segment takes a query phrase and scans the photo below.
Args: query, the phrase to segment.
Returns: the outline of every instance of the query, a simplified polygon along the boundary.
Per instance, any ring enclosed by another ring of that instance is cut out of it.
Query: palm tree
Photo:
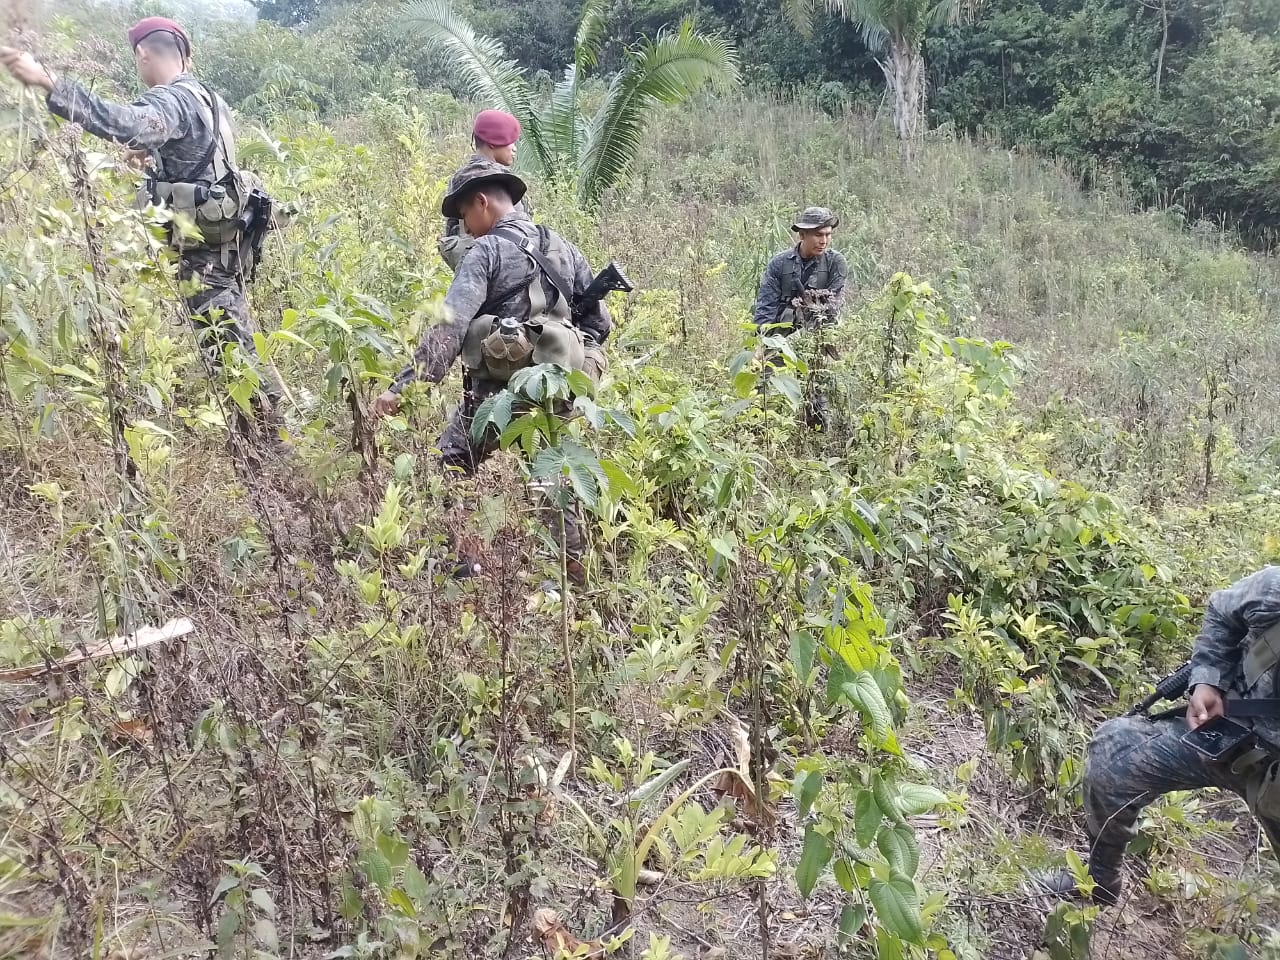
[[[953,19],[958,9],[957,0],[821,0],[827,10],[847,19],[858,26],[868,47],[883,54],[876,60],[884,73],[896,131],[904,157],[909,159],[916,143],[925,130],[926,79],[923,43],[927,31]],[[812,33],[813,16],[820,0],[782,0],[784,15],[805,35]]]
[[[553,88],[549,103],[537,107],[533,102],[533,89],[525,69],[505,57],[502,46],[495,39],[477,36],[469,24],[453,10],[448,0],[408,0],[404,7],[406,26],[427,44],[446,53],[474,99],[488,106],[506,110],[521,120],[526,148],[518,154],[520,168],[531,166],[548,181],[574,184],[581,204],[595,205],[605,191],[623,180],[637,152],[646,127],[658,107],[682,103],[707,84],[724,88],[738,83],[737,54],[728,40],[699,32],[690,19],[626,52],[623,68],[611,79],[605,98],[593,116],[585,116],[580,105],[581,81],[596,64],[605,29],[606,0],[586,0],[575,40],[575,58]]]

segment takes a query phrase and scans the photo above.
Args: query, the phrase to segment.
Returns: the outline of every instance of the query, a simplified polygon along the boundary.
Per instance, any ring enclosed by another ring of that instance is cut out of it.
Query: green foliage
[[[506,57],[501,43],[479,35],[455,12],[447,0],[413,0],[404,7],[407,24],[430,47],[449,52],[471,95],[485,104],[503,109],[519,117],[530,149],[520,155],[549,183],[572,183],[582,204],[597,204],[605,191],[621,182],[628,171],[646,127],[659,107],[681,103],[705,86],[728,86],[738,81],[736,53],[726,40],[697,32],[691,20],[628,53],[623,67],[613,78],[597,111],[590,117],[582,110],[582,73],[597,61],[604,9],[592,1],[586,5],[575,41],[575,61],[566,68],[547,105],[538,109],[525,71]]]
[[[439,310],[449,274],[433,252],[441,190],[464,150],[470,107],[440,93],[422,104],[358,99],[383,81],[340,69],[357,45],[380,50],[377,25],[328,9],[297,42],[262,24],[263,59],[275,44],[317,89],[241,129],[240,148],[297,214],[275,234],[253,295],[258,350],[282,369],[294,459],[248,463],[234,422],[249,370],[206,376],[155,221],[126,209],[132,185],[101,152],[78,157],[73,130],[48,127],[33,98],[10,102],[22,125],[0,127],[0,443],[9,486],[2,508],[0,664],[32,666],[114,634],[185,615],[197,628],[180,642],[5,688],[0,816],[17,826],[0,841],[0,928],[21,956],[153,949],[269,957],[308,937],[329,938],[299,949],[338,957],[495,956],[521,950],[534,906],[554,906],[580,940],[606,931],[623,903],[638,929],[696,900],[711,929],[742,931],[725,951],[749,957],[757,945],[739,907],[764,895],[779,939],[799,933],[863,956],[998,956],[981,942],[1041,921],[1007,893],[1037,832],[1067,832],[1084,737],[1185,653],[1204,593],[1277,553],[1275,348],[1265,323],[1276,274],[1215,236],[1179,234],[1165,217],[1119,214],[1114,193],[1081,194],[1059,168],[963,143],[925,143],[914,167],[899,166],[874,123],[792,99],[699,97],[647,127],[627,178],[586,210],[555,188],[534,196],[543,217],[590,252],[622,257],[645,289],[617,306],[611,375],[599,388],[552,366],[525,370],[476,419],[507,446],[474,479],[443,474],[432,449],[457,382],[407,390],[401,414],[373,432],[367,411]],[[805,340],[778,341],[785,367],[763,393],[744,318],[760,269],[816,183],[845,206],[838,243],[854,264],[849,313],[836,332],[830,432],[797,429],[813,357]],[[1137,844],[1160,915],[1245,932],[1277,899],[1247,850],[1239,878],[1221,878],[1225,799],[1174,798],[1147,811]],[[595,532],[590,590],[545,584],[527,479],[589,515]],[[579,64],[605,70],[620,55],[591,8],[578,42]],[[445,577],[459,539],[485,556],[482,576],[462,583]],[[1070,949],[1094,921],[1089,908],[1056,916],[1050,938]],[[674,925],[649,939],[650,956],[697,951]],[[1223,933],[1186,936],[1191,953],[1237,955]],[[368,112],[329,127],[317,122],[349,97]],[[993,921],[968,908],[976,894],[1010,909]],[[1208,840],[1214,854],[1185,864],[1186,848]],[[788,920],[801,898],[832,906]]]

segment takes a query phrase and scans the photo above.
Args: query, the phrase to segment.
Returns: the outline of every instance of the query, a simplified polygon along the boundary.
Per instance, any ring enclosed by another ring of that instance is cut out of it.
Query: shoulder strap
[[[227,155],[221,129],[221,109],[216,96],[212,92],[202,81],[191,77],[190,81],[178,81],[173,85],[187,90],[201,103],[209,108],[212,120],[212,134],[209,145],[199,159],[191,163],[188,179],[196,179],[209,168],[219,147],[223,147],[224,164],[228,172],[233,168],[230,159]],[[215,182],[222,178],[214,176]],[[202,98],[200,91],[204,94]]]
[[[546,257],[539,248],[526,237],[518,233],[501,228],[497,228],[489,232],[516,245],[541,269],[558,293],[564,306],[566,313],[572,309],[572,296],[558,270]]]

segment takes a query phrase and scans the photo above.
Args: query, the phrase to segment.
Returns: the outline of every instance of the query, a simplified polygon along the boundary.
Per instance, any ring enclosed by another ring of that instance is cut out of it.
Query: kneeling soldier
[[[1211,595],[1189,665],[1188,707],[1152,717],[1132,714],[1102,723],[1088,747],[1083,790],[1087,829],[1092,844],[1087,867],[1096,886],[1092,896],[1098,903],[1115,904],[1122,890],[1122,860],[1127,842],[1135,837],[1141,810],[1165,793],[1213,786],[1241,795],[1269,838],[1273,854],[1280,856],[1280,648],[1280,567],[1269,566]],[[1041,890],[1067,896],[1075,892],[1075,881],[1068,870],[1038,880]]]
[[[459,356],[463,358],[463,400],[452,412],[438,443],[442,464],[470,474],[498,447],[498,436],[490,429],[478,443],[471,435],[471,423],[481,403],[504,389],[508,379],[519,367],[545,362],[580,368],[597,382],[606,365],[602,346],[612,329],[608,310],[598,297],[591,299],[592,270],[578,247],[533,222],[517,205],[527,189],[523,180],[500,165],[479,157],[459,171],[442,203],[442,215],[461,219],[468,233],[477,239],[460,263],[445,299],[449,320],[426,331],[412,361],[375,403],[375,415],[385,416],[398,410],[401,390],[414,379],[440,383]],[[566,510],[564,518],[564,544],[572,578],[584,582],[582,525],[574,510]],[[528,349],[512,351],[521,342]]]

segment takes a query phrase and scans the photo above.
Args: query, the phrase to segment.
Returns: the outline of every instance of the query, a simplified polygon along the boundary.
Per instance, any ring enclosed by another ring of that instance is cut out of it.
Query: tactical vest
[[[796,309],[792,305],[792,300],[802,295],[805,289],[828,289],[832,281],[832,257],[825,252],[819,256],[811,274],[807,281],[802,280],[804,261],[798,258],[788,260],[787,269],[780,281],[781,301],[782,305],[777,322],[790,325],[791,327],[806,326],[805,318],[798,316]]]
[[[568,263],[569,259],[563,240],[551,231],[539,231],[546,242],[534,251],[534,241],[498,230],[494,233],[499,239],[519,248],[530,261],[533,268],[528,284],[529,310],[527,317],[500,317],[491,313],[482,313],[472,320],[465,335],[461,358],[468,373],[475,378],[505,384],[515,372],[527,366],[548,363],[597,375],[593,364],[588,364],[583,333],[571,322],[571,290],[560,275],[547,270],[544,261],[553,266]],[[549,306],[542,281],[544,275],[559,294]]]
[[[242,220],[252,187],[235,167],[235,145],[232,121],[225,103],[194,77],[183,77],[171,84],[192,99],[213,135],[203,156],[189,163],[174,162],[179,169],[160,169],[147,185],[147,194],[140,198],[143,202],[165,206],[190,218],[201,231],[202,241],[181,238],[174,232],[173,243],[179,250],[211,247],[222,251],[224,266],[235,248],[243,225]]]

